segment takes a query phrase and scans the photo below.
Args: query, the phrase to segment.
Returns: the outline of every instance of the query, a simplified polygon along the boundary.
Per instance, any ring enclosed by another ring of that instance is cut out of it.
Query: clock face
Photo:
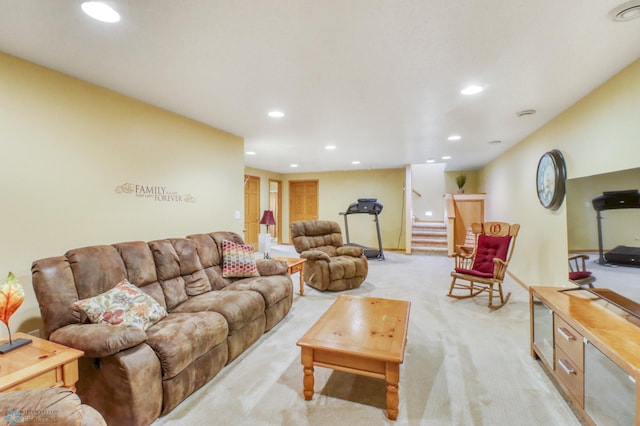
[[[553,210],[557,210],[562,204],[565,194],[565,184],[566,174],[564,160],[559,150],[554,150],[544,154],[541,158],[538,165],[536,180],[538,197],[540,202],[543,207]]]

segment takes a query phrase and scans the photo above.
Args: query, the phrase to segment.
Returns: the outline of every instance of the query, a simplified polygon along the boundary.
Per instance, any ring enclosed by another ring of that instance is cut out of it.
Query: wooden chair
[[[586,269],[586,261],[590,257],[586,255],[575,255],[570,257],[569,258],[569,280],[581,287],[587,286],[594,289],[593,283],[596,281],[596,277],[592,275],[592,272]]]
[[[510,293],[504,297],[502,289],[502,283],[512,255],[520,225],[501,222],[485,222],[483,223],[474,223],[471,228],[475,238],[473,252],[469,254],[459,253],[455,254],[455,269],[451,274],[452,280],[448,296],[459,299],[472,297],[487,291],[489,298],[488,307],[495,310],[507,303]],[[494,290],[499,298],[499,304],[493,304]]]

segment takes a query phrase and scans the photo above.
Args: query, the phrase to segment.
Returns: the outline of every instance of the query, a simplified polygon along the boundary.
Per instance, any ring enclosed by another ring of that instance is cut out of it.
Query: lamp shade
[[[22,287],[12,272],[10,272],[8,277],[0,286],[0,320],[8,326],[9,320],[12,315],[20,306],[24,300],[24,292]]]
[[[276,224],[273,214],[273,211],[269,210],[265,210],[262,217],[260,221],[260,224],[267,225],[267,226]]]

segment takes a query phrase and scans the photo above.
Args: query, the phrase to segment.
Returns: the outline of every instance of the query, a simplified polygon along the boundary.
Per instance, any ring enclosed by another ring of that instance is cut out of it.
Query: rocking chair
[[[507,303],[510,293],[503,297],[502,284],[513,250],[520,225],[501,222],[472,223],[472,231],[475,237],[474,247],[472,254],[456,253],[455,258],[455,271],[451,273],[452,280],[448,296],[459,299],[472,297],[484,292],[488,292],[489,298],[488,307],[495,310]],[[494,290],[499,298],[499,304],[493,304]],[[459,292],[453,293],[457,290],[463,290]],[[465,283],[456,282],[459,280]]]

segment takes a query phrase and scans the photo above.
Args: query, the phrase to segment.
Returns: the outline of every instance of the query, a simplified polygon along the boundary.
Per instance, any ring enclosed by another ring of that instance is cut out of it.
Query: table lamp
[[[0,354],[4,354],[23,346],[25,346],[33,341],[29,339],[21,339],[23,338],[12,340],[11,333],[9,326],[9,320],[15,311],[20,307],[24,300],[24,292],[22,287],[16,278],[10,271],[8,276],[0,287],[0,320],[6,325],[9,335],[9,342],[0,345]]]
[[[271,236],[269,233],[269,226],[276,224],[273,214],[273,210],[265,210],[261,219],[260,224],[266,225],[267,234],[264,238],[264,246],[265,244],[264,257],[266,259],[270,259],[269,251],[270,249],[270,240]]]

